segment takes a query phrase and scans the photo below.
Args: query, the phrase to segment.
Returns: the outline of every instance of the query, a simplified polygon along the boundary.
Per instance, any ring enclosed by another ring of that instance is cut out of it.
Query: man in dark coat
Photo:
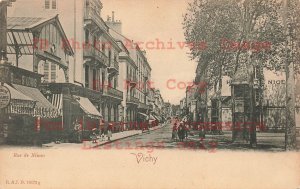
[[[183,123],[181,122],[179,126],[178,133],[179,138],[181,142],[182,142],[185,136],[185,133]]]

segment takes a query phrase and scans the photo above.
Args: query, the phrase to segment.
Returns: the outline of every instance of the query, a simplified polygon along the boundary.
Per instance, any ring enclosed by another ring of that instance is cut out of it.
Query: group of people
[[[100,139],[102,140],[100,141],[104,141],[105,139],[106,136],[107,138],[107,140],[110,141],[112,136],[112,132],[111,128],[108,128],[106,132],[106,134],[103,128],[102,130],[95,128],[92,130],[92,134],[90,135],[90,139],[91,139],[93,143],[97,143],[97,140]]]
[[[108,124],[106,127],[106,129],[102,128],[93,128],[93,129],[89,131],[88,129],[87,133],[88,131],[88,139],[89,139],[94,143],[96,143],[99,138],[101,141],[105,140],[106,137],[108,141],[110,141],[112,137],[112,134],[113,124],[109,123]],[[73,135],[75,138],[76,142],[77,142],[81,143],[84,137],[83,136],[83,131],[82,126],[77,119],[74,123],[74,131]]]
[[[178,125],[178,122],[175,122],[172,130],[172,139],[176,141],[178,140],[182,142],[183,140],[188,138],[188,134],[189,130],[187,126],[183,123],[185,122],[180,122]]]

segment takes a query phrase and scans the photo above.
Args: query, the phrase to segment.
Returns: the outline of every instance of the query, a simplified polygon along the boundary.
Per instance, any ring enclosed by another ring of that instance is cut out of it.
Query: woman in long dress
[[[177,124],[175,123],[172,130],[172,139],[176,141],[177,141],[178,137],[177,126]]]

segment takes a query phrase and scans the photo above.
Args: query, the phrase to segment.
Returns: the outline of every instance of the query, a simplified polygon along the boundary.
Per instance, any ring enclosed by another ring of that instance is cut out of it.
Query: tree
[[[269,85],[271,84],[265,86],[267,89],[264,95],[266,100],[268,100],[268,113],[266,119],[266,126],[270,129],[274,129],[276,132],[278,129],[283,130],[285,127],[285,111],[283,107],[285,106],[285,94],[286,96],[285,90],[286,86],[283,84],[275,84],[277,83]],[[271,128],[268,126],[270,125],[274,126]]]
[[[202,64],[202,67],[207,70],[209,83],[213,83],[211,86],[220,81],[223,72],[227,72],[230,77],[234,76],[239,66],[244,64],[249,68],[266,68],[270,70],[280,70],[285,63],[285,56],[292,57],[290,62],[293,62],[299,55],[299,46],[294,42],[299,41],[299,7],[299,1],[291,0],[294,6],[289,6],[289,8],[293,7],[288,16],[289,20],[294,20],[289,22],[289,27],[294,29],[287,35],[285,32],[282,12],[283,2],[275,0],[226,0],[221,2],[216,0],[194,0],[188,7],[187,12],[184,16],[183,27],[185,31],[185,38],[188,43],[197,43],[197,41],[206,41],[208,48],[204,51],[194,46],[190,52],[192,59],[199,60],[198,64]],[[285,50],[288,35],[292,42]],[[220,40],[230,40],[220,45]],[[253,83],[254,73],[250,73]],[[287,86],[287,91],[291,88]],[[291,105],[291,103],[287,103],[287,106]],[[262,46],[271,48],[262,48]]]

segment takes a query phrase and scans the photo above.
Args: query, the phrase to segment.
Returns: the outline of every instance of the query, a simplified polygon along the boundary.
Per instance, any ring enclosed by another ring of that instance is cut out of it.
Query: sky
[[[183,47],[185,41],[184,34],[182,27],[183,15],[186,11],[188,0],[101,0],[103,4],[103,8],[101,14],[102,18],[106,20],[108,15],[112,16],[112,11],[115,11],[115,20],[121,20],[122,24],[122,34],[138,43],[139,41],[141,49],[146,50],[146,56],[152,69],[151,78],[154,87],[160,89],[161,94],[165,101],[174,104],[179,104],[180,100],[185,96],[185,85],[192,83],[195,76],[196,66],[196,62],[190,59],[188,54],[189,50],[188,47]],[[162,46],[159,42],[163,42],[165,50]]]

